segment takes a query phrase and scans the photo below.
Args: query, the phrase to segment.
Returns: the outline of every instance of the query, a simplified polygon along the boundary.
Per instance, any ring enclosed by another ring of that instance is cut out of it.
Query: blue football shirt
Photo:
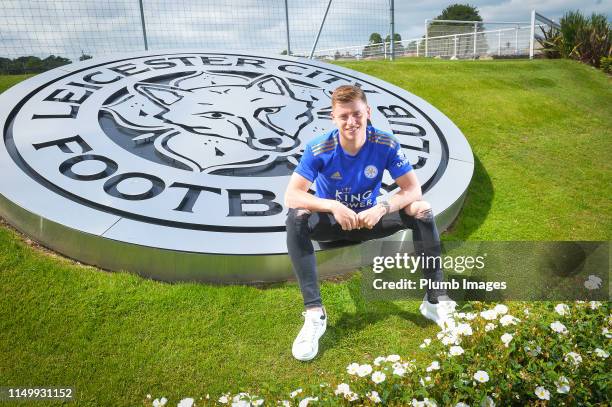
[[[392,178],[396,179],[412,170],[409,161],[402,151],[400,144],[393,135],[368,126],[366,130],[366,141],[355,157],[345,153],[340,144],[339,137],[339,131],[335,129],[310,141],[306,146],[302,157],[295,171],[302,176],[312,182],[316,182],[316,196],[327,199],[334,199],[339,201],[356,212],[362,211],[376,205],[376,199],[379,195],[384,169],[388,170]]]

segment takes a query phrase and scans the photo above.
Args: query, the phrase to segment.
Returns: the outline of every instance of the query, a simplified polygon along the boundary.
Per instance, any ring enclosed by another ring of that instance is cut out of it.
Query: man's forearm
[[[393,196],[388,200],[389,204],[389,213],[398,211],[407,206],[413,202],[423,199],[422,198],[421,188],[414,188],[410,190],[402,190]]]
[[[305,191],[293,191],[290,193],[286,194],[285,204],[289,208],[298,208],[307,209],[313,212],[332,212],[333,205],[338,201],[329,199],[325,199],[317,197]]]

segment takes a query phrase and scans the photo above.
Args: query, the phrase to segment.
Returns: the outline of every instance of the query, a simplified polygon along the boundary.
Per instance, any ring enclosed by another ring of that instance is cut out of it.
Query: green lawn
[[[0,266],[2,294],[0,302],[0,386],[75,386],[79,405],[139,405],[147,393],[170,398],[174,403],[182,397],[271,388],[284,393],[336,378],[349,363],[392,353],[418,359],[424,357],[417,344],[438,330],[419,316],[416,302],[368,303],[361,298],[359,274],[342,282],[323,283],[322,290],[330,318],[319,357],[310,363],[300,363],[292,359],[289,347],[301,325],[301,295],[293,282],[262,288],[237,286],[227,287],[153,282],[127,273],[111,273],[83,266],[33,248],[13,230],[4,226],[0,228]],[[571,61],[450,61],[412,60],[342,63],[346,67],[370,74],[406,89],[432,103],[455,122],[469,140],[476,158],[475,173],[464,208],[452,230],[443,237],[451,240],[610,240],[612,227],[610,204],[611,178],[612,80],[600,72]],[[26,76],[0,77],[1,92]]]

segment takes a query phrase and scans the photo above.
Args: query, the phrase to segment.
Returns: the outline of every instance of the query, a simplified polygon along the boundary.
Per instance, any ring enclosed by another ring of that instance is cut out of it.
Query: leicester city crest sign
[[[73,64],[50,71],[23,82],[0,95],[0,120],[4,137],[0,152],[0,213],[10,223],[47,246],[83,262],[114,270],[129,270],[160,279],[185,279],[207,281],[268,281],[289,278],[293,273],[286,253],[284,191],[308,140],[334,128],[331,119],[331,91],[341,84],[358,84],[365,92],[372,110],[372,124],[392,133],[400,140],[402,156],[412,164],[442,227],[448,226],[458,213],[473,171],[473,155],[463,135],[449,119],[423,100],[398,87],[366,75],[320,62],[289,57],[203,52],[170,51],[123,55]],[[386,173],[381,194],[393,194],[398,188]],[[320,261],[342,253],[342,248],[325,250],[317,248]]]

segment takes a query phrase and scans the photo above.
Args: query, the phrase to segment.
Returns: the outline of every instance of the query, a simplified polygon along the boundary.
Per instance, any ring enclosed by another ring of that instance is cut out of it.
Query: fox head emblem
[[[220,168],[237,168],[274,161],[280,155],[287,155],[298,150],[302,143],[299,137],[303,129],[313,121],[313,104],[320,100],[303,90],[294,91],[286,80],[272,75],[265,75],[252,80],[229,75],[206,76],[200,73],[189,78],[175,81],[167,85],[142,82],[133,84],[126,97],[117,102],[104,106],[103,109],[111,113],[122,126],[151,132],[136,137],[134,141],[154,142],[157,153],[170,162],[179,162],[194,171],[210,172]],[[196,79],[207,86],[188,87]]]

